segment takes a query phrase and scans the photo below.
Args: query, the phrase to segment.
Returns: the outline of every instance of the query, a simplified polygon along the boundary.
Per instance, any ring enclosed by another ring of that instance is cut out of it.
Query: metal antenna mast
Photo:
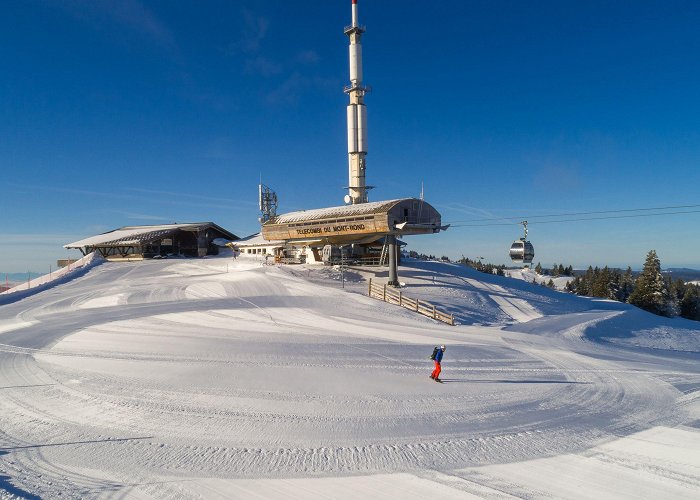
[[[367,121],[366,108],[364,101],[364,96],[370,89],[362,84],[362,55],[361,36],[365,31],[365,27],[358,24],[357,0],[352,0],[352,25],[345,28],[344,32],[349,38],[350,43],[349,48],[350,85],[344,87],[344,91],[349,97],[350,102],[347,108],[347,119],[349,170],[349,178],[348,193],[345,197],[345,202],[353,204],[364,203],[368,201],[367,191],[372,186],[366,186],[365,172],[366,168],[367,142],[367,132],[366,125]]]
[[[260,182],[259,187],[259,208],[262,216],[259,218],[259,222],[263,224],[276,216],[276,213],[278,205],[278,201],[277,194],[268,187]]]

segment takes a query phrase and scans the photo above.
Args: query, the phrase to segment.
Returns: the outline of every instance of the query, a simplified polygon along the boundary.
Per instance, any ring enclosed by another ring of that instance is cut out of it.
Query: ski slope
[[[98,264],[77,278],[0,307],[0,486],[6,497],[127,498],[535,498],[698,498],[700,488],[700,323],[659,318],[622,304],[567,295],[518,280],[482,274],[461,266],[431,262],[407,262],[399,269],[406,295],[434,302],[455,315],[459,326],[451,327],[365,296],[368,277],[381,281],[387,271],[348,270],[342,289],[338,270],[312,266],[269,267],[252,258],[217,258]],[[446,343],[442,385],[429,380],[432,345]]]

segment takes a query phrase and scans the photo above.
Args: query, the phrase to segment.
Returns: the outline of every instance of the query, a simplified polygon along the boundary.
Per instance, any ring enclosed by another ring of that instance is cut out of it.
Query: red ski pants
[[[441,366],[440,362],[436,361],[435,362],[435,367],[431,375],[432,378],[439,378],[439,377],[441,370]]]

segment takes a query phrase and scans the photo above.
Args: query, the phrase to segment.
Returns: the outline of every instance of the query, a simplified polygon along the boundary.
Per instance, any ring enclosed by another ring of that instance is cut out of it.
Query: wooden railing
[[[418,313],[448,324],[454,326],[454,315],[445,313],[432,304],[423,300],[410,298],[404,295],[401,290],[397,290],[384,284],[373,283],[371,278],[369,281],[368,296],[403,307]]]

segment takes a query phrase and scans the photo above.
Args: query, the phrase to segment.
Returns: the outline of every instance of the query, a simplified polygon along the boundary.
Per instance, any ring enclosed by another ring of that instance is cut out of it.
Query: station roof
[[[252,235],[242,238],[231,243],[231,245],[236,246],[242,246],[246,247],[251,246],[284,246],[287,242],[280,240],[275,240],[269,241],[264,239],[261,232],[259,232]]]
[[[120,228],[64,245],[64,248],[79,248],[101,246],[120,246],[137,245],[141,243],[163,238],[173,233],[178,230],[187,231],[197,231],[206,227],[210,227],[218,231],[226,237],[232,240],[238,239],[237,236],[224,229],[212,222],[200,222],[198,223],[187,223],[158,225],[136,226],[127,226]]]
[[[347,217],[376,214],[388,211],[392,207],[405,199],[396,199],[394,200],[381,201],[316,209],[291,212],[280,215],[269,222],[275,224],[280,224],[338,217]]]

